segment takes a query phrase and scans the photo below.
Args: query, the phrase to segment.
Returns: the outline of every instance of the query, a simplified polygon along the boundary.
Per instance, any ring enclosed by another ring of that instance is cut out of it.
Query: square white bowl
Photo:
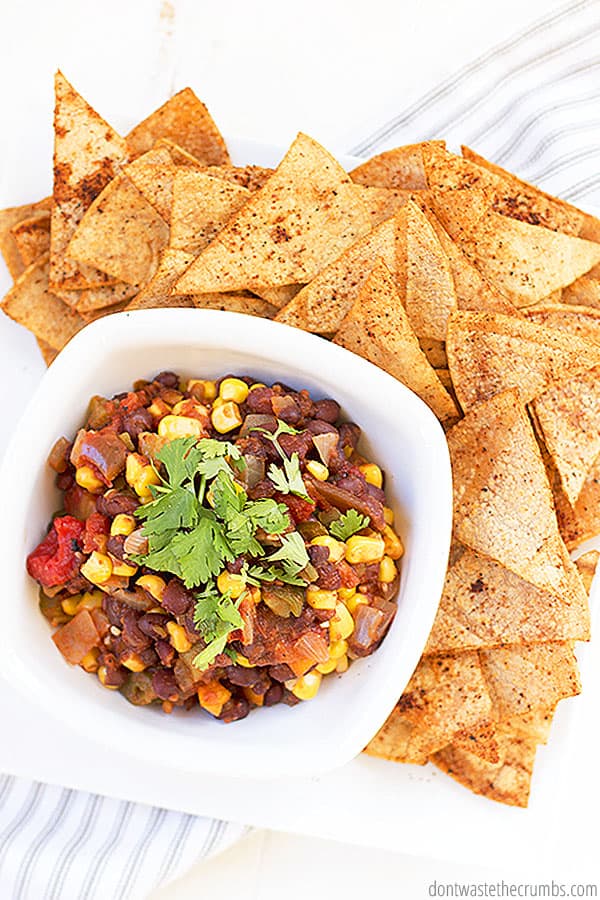
[[[157,309],[112,315],[87,326],[68,345],[42,379],[15,432],[0,470],[3,505],[0,535],[4,564],[2,600],[3,645],[0,670],[13,687],[71,727],[104,745],[128,752],[134,757],[184,771],[259,777],[313,775],[341,766],[359,753],[381,726],[410,678],[431,628],[442,589],[450,541],[452,513],[451,473],[446,440],[437,419],[418,397],[390,376],[357,356],[318,337],[274,322],[232,313],[184,309]],[[47,623],[38,610],[38,587],[25,573],[25,559],[44,534],[49,520],[61,501],[45,458],[57,437],[74,434],[80,425],[90,396],[127,390],[133,381],[165,370],[201,377],[215,377],[227,373],[245,373],[269,383],[279,380],[298,389],[306,387],[315,398],[331,396],[340,402],[344,416],[362,426],[365,451],[386,471],[386,488],[406,550],[402,563],[397,615],[383,644],[374,655],[353,663],[345,675],[325,677],[318,698],[291,708],[282,705],[257,711],[231,726],[202,715],[177,711],[168,717],[156,709],[135,707],[77,667],[69,667],[54,646]]]

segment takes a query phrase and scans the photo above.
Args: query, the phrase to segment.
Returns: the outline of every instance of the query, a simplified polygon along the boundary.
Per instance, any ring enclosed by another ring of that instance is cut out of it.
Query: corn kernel
[[[248,385],[240,379],[234,378],[226,378],[220,383],[219,394],[224,401],[233,401],[239,404],[244,402],[248,396],[249,390]]]
[[[145,670],[146,665],[137,654],[131,652],[128,656],[121,661],[123,666],[124,666],[133,672],[140,672]]]
[[[329,658],[331,659],[338,660],[347,653],[348,647],[347,641],[344,639],[338,640],[331,643],[329,649]]]
[[[155,398],[152,403],[148,408],[148,410],[155,419],[161,419],[171,412],[171,407],[160,398]]]
[[[356,587],[350,588],[342,588],[338,589],[338,594],[339,598],[347,604],[347,601],[354,596],[356,592]]]
[[[78,610],[79,605],[82,595],[75,595],[65,599],[61,602],[61,606],[63,610],[66,614],[70,616],[74,616]]]
[[[325,675],[332,673],[336,668],[338,660],[334,659],[330,659],[326,662],[318,664],[315,668],[320,674]]]
[[[170,641],[175,650],[179,653],[184,653],[191,649],[192,644],[187,637],[185,630],[182,626],[175,622],[169,621],[166,626],[168,632],[170,636]]]
[[[382,583],[392,583],[395,579],[397,575],[397,568],[394,561],[391,557],[386,555],[381,561],[379,569],[379,581]]]
[[[238,599],[246,589],[246,584],[242,575],[229,573],[228,571],[222,571],[217,579],[217,586],[220,593],[224,594],[229,593],[232,599]]]
[[[338,603],[335,610],[335,615],[330,621],[330,638],[332,642],[347,639],[352,633],[354,629],[354,621],[349,611],[343,603]]]
[[[399,559],[403,556],[404,548],[401,539],[389,525],[385,525],[383,533],[383,537],[386,554],[393,560]]]
[[[243,420],[240,414],[239,408],[235,402],[231,401],[221,403],[223,404],[213,409],[211,416],[212,424],[216,431],[223,434],[233,430],[241,425]]]
[[[244,687],[243,692],[248,701],[252,703],[256,706],[261,707],[264,705],[264,695],[258,694],[249,687]]]
[[[358,606],[364,604],[368,604],[369,600],[369,597],[357,591],[353,596],[346,601],[345,604],[348,610],[353,617]]]
[[[146,464],[146,458],[137,453],[133,453],[128,455],[126,461],[125,474],[126,482],[132,487]]]
[[[77,607],[77,611],[84,609],[89,610],[102,607],[104,595],[102,591],[98,590],[93,591],[87,591],[82,594]]]
[[[118,690],[118,686],[107,684],[106,681],[107,671],[106,666],[100,666],[97,671],[97,676],[102,685],[106,688],[110,690]]]
[[[345,544],[328,535],[322,535],[316,537],[311,541],[311,545],[322,546],[326,547],[329,552],[329,557],[330,561],[336,563],[341,561],[345,555]]]
[[[368,483],[378,488],[381,488],[383,483],[383,476],[380,467],[373,463],[365,463],[367,464],[360,465],[359,468]]]
[[[203,400],[210,401],[215,399],[217,395],[217,389],[215,381],[195,379],[189,379],[186,386],[187,392],[192,392],[192,389],[196,386],[202,387],[203,391]]]
[[[102,481],[98,478],[93,469],[89,466],[84,465],[77,468],[76,471],[76,482],[79,486],[92,493],[98,493],[104,490],[105,486]]]
[[[217,680],[198,686],[197,692],[199,703],[202,707],[214,716],[219,716],[225,704],[231,697],[231,692]]]
[[[318,692],[321,684],[322,678],[321,674],[315,671],[310,671],[296,680],[295,684],[291,689],[293,694],[300,700],[309,700],[314,698]]]
[[[178,402],[173,406],[172,413],[175,416],[186,416],[190,418],[195,419],[203,423],[207,423],[209,414],[208,409],[206,406],[189,398],[187,398]]]
[[[384,512],[384,519],[385,523],[389,525],[393,525],[394,521],[394,512],[390,507],[384,506],[383,510]]]
[[[320,589],[311,584],[307,589],[306,596],[307,602],[313,609],[330,610],[335,610],[338,599],[336,591],[332,591]]]
[[[97,551],[93,551],[91,555],[81,567],[80,571],[83,576],[93,584],[103,584],[109,580],[112,574],[113,567],[110,557]]]
[[[218,397],[217,397],[213,400],[212,405],[212,409],[215,410],[223,406],[225,402],[219,395]]]
[[[117,514],[111,524],[110,531],[111,536],[115,536],[122,535],[127,536],[135,530],[137,526],[136,520],[133,516],[124,514]]]
[[[383,539],[379,536],[370,536],[352,535],[346,542],[345,558],[350,564],[380,562],[383,557],[385,548]]]
[[[160,422],[158,426],[158,436],[173,440],[184,437],[201,436],[204,432],[201,422],[197,419],[188,416],[166,415]]]
[[[319,461],[311,460],[306,463],[306,470],[316,479],[323,482],[327,480],[329,476],[329,468]]]
[[[255,382],[250,386],[249,391],[256,390],[254,389],[261,388],[265,387],[267,386],[263,383],[259,382]]]
[[[146,591],[155,599],[160,603],[164,594],[166,587],[166,582],[161,577],[154,575],[144,575],[136,580],[136,584]]]
[[[153,497],[150,490],[150,485],[156,485],[160,483],[160,477],[154,468],[146,462],[146,458],[138,454],[129,454],[126,463],[126,480],[134,489],[141,499],[149,498]]]
[[[118,576],[129,578],[136,574],[137,570],[137,566],[129,564],[112,556],[111,559],[113,565],[112,574]]]
[[[243,667],[249,668],[253,667],[247,658],[238,652],[235,656],[235,663]]]
[[[349,661],[347,655],[343,655],[338,661],[336,667],[336,673],[341,674],[347,671],[349,667]]]
[[[80,665],[87,673],[95,673],[98,669],[98,660],[99,652],[98,648],[92,648],[83,658],[80,663]]]

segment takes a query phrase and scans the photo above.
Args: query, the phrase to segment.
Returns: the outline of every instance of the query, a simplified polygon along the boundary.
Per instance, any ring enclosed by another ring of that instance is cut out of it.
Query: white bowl
[[[452,501],[450,464],[445,437],[434,415],[410,390],[368,362],[320,338],[280,324],[239,314],[187,309],[158,309],[111,315],[88,326],[73,339],[44,376],[14,434],[0,470],[3,505],[0,536],[3,553],[2,626],[3,635],[0,671],[13,687],[88,738],[125,751],[138,758],[187,771],[260,777],[317,774],[344,764],[360,752],[386,719],[415,667],[432,624],[443,585],[451,532]],[[45,459],[56,438],[76,432],[92,394],[110,395],[128,389],[134,380],[164,371],[213,378],[225,373],[246,373],[264,382],[282,381],[299,389],[305,386],[315,398],[330,396],[340,401],[344,415],[363,427],[366,452],[385,469],[387,490],[405,546],[396,618],[381,648],[370,657],[353,663],[345,675],[325,677],[318,698],[291,708],[282,705],[256,711],[238,723],[227,725],[200,714],[181,712],[166,716],[159,709],[134,707],[117,693],[104,690],[92,676],[66,663],[50,639],[50,629],[38,609],[38,587],[25,573],[25,558],[44,535],[48,521],[61,502]]]

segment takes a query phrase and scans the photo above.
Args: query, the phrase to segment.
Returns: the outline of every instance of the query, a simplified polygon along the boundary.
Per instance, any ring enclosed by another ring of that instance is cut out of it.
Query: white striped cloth
[[[379,128],[356,144],[350,152],[359,156],[368,156],[399,145],[434,138],[446,139],[450,149],[456,150],[464,143],[491,160],[549,191],[578,204],[600,207],[600,3],[596,0],[576,0],[555,9],[523,31],[469,63],[409,107],[398,112]]]
[[[200,860],[221,851],[239,839],[247,829],[224,821],[189,815],[4,775],[0,777],[0,899],[9,900],[130,900],[147,897],[151,890],[178,877]]]
[[[398,145],[431,138],[445,138],[452,150],[464,143],[496,162],[552,192],[583,205],[600,206],[600,0],[576,0],[553,11],[511,39],[476,59],[355,145],[351,153],[365,157]],[[152,889],[183,874],[191,865],[236,841],[245,830],[240,826],[5,776],[0,778],[0,899],[5,900],[130,900],[147,897]]]

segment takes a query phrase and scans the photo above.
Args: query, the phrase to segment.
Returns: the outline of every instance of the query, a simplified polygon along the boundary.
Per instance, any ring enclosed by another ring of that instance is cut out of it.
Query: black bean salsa
[[[312,699],[325,675],[345,672],[352,660],[371,654],[383,640],[395,615],[402,542],[393,529],[393,514],[385,501],[382,470],[357,450],[361,430],[356,424],[340,421],[340,405],[333,399],[313,400],[306,390],[295,391],[279,383],[267,386],[248,377],[228,375],[219,380],[185,379],[164,371],[151,381],[138,381],[131,392],[91,399],[85,423],[73,440],[59,438],[49,456],[64,507],[55,515],[45,538],[27,559],[27,571],[40,585],[40,610],[55,629],[53,640],[67,662],[95,675],[104,688],[120,691],[133,705],[161,704],[163,710],[200,708],[228,723],[242,718],[253,708]]]

